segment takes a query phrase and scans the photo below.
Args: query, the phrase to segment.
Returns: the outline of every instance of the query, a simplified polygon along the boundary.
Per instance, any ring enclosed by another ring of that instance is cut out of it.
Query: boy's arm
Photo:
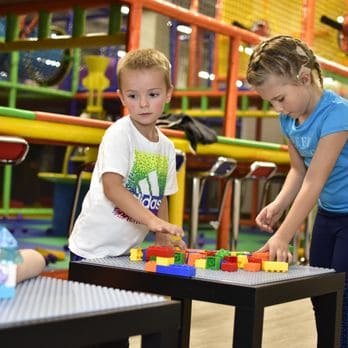
[[[179,227],[159,218],[141,204],[123,185],[123,179],[121,175],[114,173],[104,173],[102,178],[104,193],[108,199],[129,216],[138,222],[147,226],[152,231],[156,233],[161,232],[183,237],[183,230]]]

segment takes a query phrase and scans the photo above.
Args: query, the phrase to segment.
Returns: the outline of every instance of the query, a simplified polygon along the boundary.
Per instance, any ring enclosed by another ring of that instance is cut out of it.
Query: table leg
[[[141,347],[144,348],[155,348],[153,347],[162,348],[177,348],[178,346],[178,332],[172,330],[172,331],[168,330],[168,332],[164,332],[156,333],[152,334],[142,335],[141,342]]]
[[[340,291],[333,293],[323,295],[316,298],[320,299],[321,305],[321,310],[326,313],[325,328],[325,335],[320,336],[321,338],[319,343],[318,341],[318,347],[329,347],[338,348],[341,346],[340,343],[341,327],[342,317],[343,295],[343,291]]]
[[[190,299],[180,299],[172,297],[173,300],[180,301],[181,303],[181,326],[179,334],[179,337],[178,348],[189,348],[190,346],[190,338],[191,320],[192,304],[192,300]]]
[[[248,348],[260,348],[262,343],[263,318],[264,314],[264,307],[235,307],[235,309],[233,347],[237,348],[241,347]]]

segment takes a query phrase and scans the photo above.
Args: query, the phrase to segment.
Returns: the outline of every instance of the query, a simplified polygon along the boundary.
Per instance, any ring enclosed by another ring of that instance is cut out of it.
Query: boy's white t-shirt
[[[107,172],[118,173],[124,178],[123,182],[125,187],[146,207],[157,214],[163,196],[171,195],[177,191],[175,152],[173,143],[158,130],[159,142],[151,142],[140,133],[133,124],[129,116],[124,116],[107,129],[101,142],[95,167],[92,176],[90,187],[83,202],[81,212],[77,219],[69,240],[69,249],[75,254],[84,258],[98,258],[125,254],[132,248],[139,247],[148,232],[148,227],[135,221],[109,201],[103,192],[102,175]]]

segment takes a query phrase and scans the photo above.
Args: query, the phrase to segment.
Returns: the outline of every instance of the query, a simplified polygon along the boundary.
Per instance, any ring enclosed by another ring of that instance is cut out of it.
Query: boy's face
[[[164,77],[164,73],[159,69],[151,68],[153,69],[134,70],[124,69],[122,73],[122,86],[120,86],[120,97],[123,104],[128,109],[130,116],[135,124],[141,127],[148,126],[154,126],[157,120],[161,115],[163,111],[165,103],[170,101],[173,88],[167,89]]]

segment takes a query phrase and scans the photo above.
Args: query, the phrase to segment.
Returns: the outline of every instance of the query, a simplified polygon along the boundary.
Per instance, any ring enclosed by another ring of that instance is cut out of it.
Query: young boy
[[[156,127],[156,122],[162,113],[165,103],[170,101],[173,88],[170,78],[170,63],[162,53],[154,49],[138,49],[128,53],[119,62],[117,69],[120,97],[123,104],[129,111],[129,115],[122,118],[108,128],[100,144],[98,156],[91,180],[90,188],[84,200],[81,213],[77,219],[69,240],[69,247],[72,253],[72,260],[78,260],[82,258],[98,258],[127,254],[131,248],[139,247],[149,231],[156,233],[156,245],[176,245],[185,249],[185,243],[181,240],[183,229],[168,222],[168,207],[167,196],[173,194],[177,191],[175,156],[174,146]],[[180,238],[170,238],[175,236]]]

